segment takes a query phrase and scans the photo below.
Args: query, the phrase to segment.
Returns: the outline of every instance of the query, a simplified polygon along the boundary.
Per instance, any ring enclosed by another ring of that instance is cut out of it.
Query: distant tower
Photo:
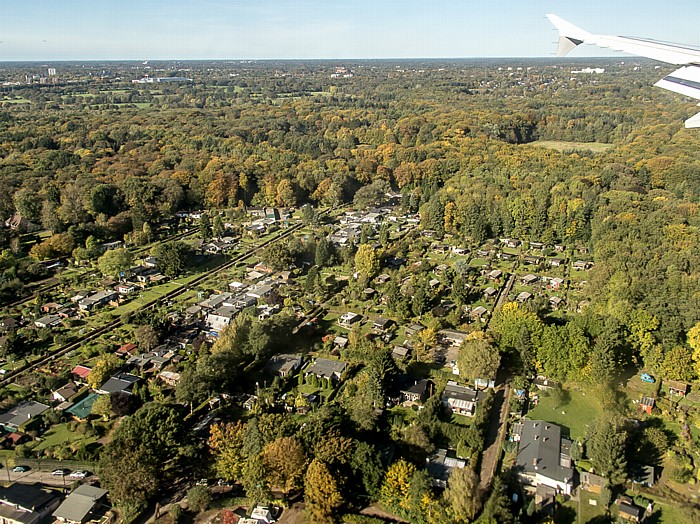
[[[55,68],[48,68],[48,76],[56,76],[57,72]]]

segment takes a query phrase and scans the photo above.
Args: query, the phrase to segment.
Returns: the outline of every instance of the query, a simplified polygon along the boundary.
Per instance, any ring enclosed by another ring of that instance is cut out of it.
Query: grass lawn
[[[87,437],[84,435],[69,430],[66,423],[53,426],[52,428],[43,435],[43,440],[33,449],[39,451],[43,450],[64,444],[76,442],[81,442],[86,445],[96,441],[97,437],[93,436]]]
[[[539,394],[539,404],[527,413],[528,419],[543,420],[554,423],[569,429],[569,433],[572,438],[584,437],[588,425],[596,418],[602,414],[602,409],[598,400],[592,392],[587,392],[564,388],[568,395],[560,406],[556,406],[552,397]]]
[[[579,490],[580,502],[580,514],[575,522],[587,523],[592,519],[598,516],[605,514],[605,510],[598,500],[598,495],[585,490]],[[573,499],[566,502],[565,507],[571,508],[579,515],[579,501]],[[589,501],[593,500],[596,505],[591,505]]]
[[[560,151],[566,151],[575,149],[584,150],[600,153],[606,151],[614,146],[614,144],[599,143],[593,142],[574,142],[550,140],[541,140],[533,142],[527,145],[532,145]]]

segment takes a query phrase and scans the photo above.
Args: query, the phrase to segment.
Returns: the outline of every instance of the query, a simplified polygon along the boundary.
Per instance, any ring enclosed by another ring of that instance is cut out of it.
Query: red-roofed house
[[[137,348],[136,344],[131,343],[127,343],[120,347],[116,352],[117,355],[120,356],[134,355],[134,352],[135,354]]]
[[[80,365],[76,365],[71,372],[71,373],[75,382],[81,384],[87,384],[87,378],[90,373],[92,369],[88,367]]]
[[[5,439],[14,446],[27,442],[31,440],[31,438],[28,434],[24,433],[18,431],[18,432],[9,433]]]

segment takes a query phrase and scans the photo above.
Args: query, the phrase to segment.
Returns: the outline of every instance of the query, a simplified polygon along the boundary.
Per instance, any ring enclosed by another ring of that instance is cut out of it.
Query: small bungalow
[[[447,486],[451,471],[455,468],[463,469],[466,465],[466,461],[456,457],[453,451],[445,449],[438,449],[434,455],[426,459],[426,468],[432,480],[433,486],[444,490]]]
[[[552,309],[558,309],[564,301],[561,297],[555,296],[553,296],[549,298],[549,304]]]
[[[664,380],[664,384],[669,388],[669,394],[672,395],[684,397],[686,396],[689,390],[690,386],[689,384],[681,381],[669,380]]]
[[[422,379],[417,381],[413,384],[400,390],[401,400],[405,402],[423,403],[430,395],[434,384],[428,379]]]
[[[409,356],[411,349],[410,347],[402,346],[394,346],[392,350],[392,355],[395,360],[401,361],[405,360]]]
[[[605,477],[599,476],[584,470],[580,471],[580,483],[582,488],[588,491],[596,494],[600,494],[603,488],[608,482]]]
[[[465,386],[460,385],[453,381],[448,381],[442,396],[442,404],[450,411],[456,414],[468,416],[473,416],[475,412],[477,404],[480,399],[480,395],[478,391]]]
[[[458,346],[462,344],[467,337],[468,333],[456,330],[444,329],[437,332],[438,336],[443,340],[441,341],[446,342],[454,346]]]
[[[108,491],[104,489],[88,484],[80,484],[74,491],[70,493],[59,507],[53,512],[53,516],[57,521],[68,524],[82,524],[91,520],[91,514],[97,507],[105,502]]]
[[[634,504],[634,503],[621,500],[618,500],[619,509],[618,514],[619,518],[626,521],[631,522],[637,523],[642,522],[645,513],[645,509],[641,507]]]
[[[532,299],[533,295],[531,293],[523,291],[517,295],[516,300],[517,302],[522,303],[526,302]]]
[[[83,384],[83,385],[87,384],[87,379],[92,369],[88,367],[80,365],[76,365],[71,371],[71,375],[74,381],[79,384]]]
[[[301,366],[303,360],[301,355],[289,354],[279,354],[281,355],[276,355],[269,359],[266,365],[266,369],[275,375],[283,378],[289,376]]]
[[[131,394],[133,389],[134,384],[140,381],[139,377],[126,373],[117,373],[106,381],[101,387],[95,391],[99,394],[109,394],[119,392]]]
[[[334,346],[339,349],[343,349],[348,346],[349,340],[347,337],[340,336],[335,336],[333,343]]]
[[[162,371],[158,374],[158,378],[162,380],[166,385],[173,387],[177,386],[181,378],[181,374],[176,372],[168,371]]]
[[[305,370],[304,376],[313,375],[319,378],[325,378],[336,382],[340,382],[343,372],[347,369],[348,363],[341,361],[335,361],[321,358],[317,358],[314,363]]]
[[[483,294],[485,298],[489,299],[491,298],[495,298],[495,297],[498,293],[498,291],[494,288],[489,286],[485,289]]]
[[[573,269],[578,270],[587,270],[591,268],[593,264],[590,262],[578,260],[572,264]]]
[[[528,274],[521,279],[522,283],[529,286],[533,285],[539,281],[539,277],[536,276],[532,274]]]
[[[538,265],[543,261],[542,257],[538,256],[525,256],[523,260],[525,264],[534,265]]]
[[[651,397],[649,397],[643,396],[640,401],[639,406],[640,404],[640,409],[648,414],[651,414],[653,409],[655,405],[655,399]]]
[[[470,314],[470,318],[475,321],[478,320],[484,320],[484,316],[488,313],[488,311],[485,307],[481,306],[476,306],[478,307],[473,308]]]
[[[534,384],[537,388],[539,390],[545,391],[560,387],[560,385],[558,382],[548,379],[542,375],[538,375],[534,381]]]
[[[137,345],[133,343],[127,343],[118,348],[115,353],[118,356],[122,357],[126,357],[134,355],[137,349]]]
[[[487,274],[487,278],[490,280],[497,280],[503,275],[502,271],[498,269],[494,269]]]
[[[534,242],[530,241],[529,244],[530,249],[535,250],[542,250],[545,246],[545,244],[541,242]]]
[[[386,283],[391,280],[391,278],[389,274],[385,273],[381,274],[375,278],[375,282],[379,285],[382,285]]]
[[[384,332],[391,328],[394,324],[394,321],[390,319],[382,317],[378,317],[380,318],[375,319],[372,324],[372,328],[379,331]]]
[[[79,389],[77,385],[72,382],[68,382],[67,384],[60,388],[52,392],[52,400],[59,402],[66,402],[76,395]]]
[[[339,326],[348,327],[352,325],[361,320],[362,316],[356,313],[352,312],[347,312],[340,317],[339,316],[338,322]]]
[[[50,329],[58,326],[61,324],[62,320],[61,316],[57,314],[51,314],[40,318],[34,321],[34,325],[38,328],[43,329]]]
[[[559,258],[552,258],[548,260],[548,264],[553,267],[559,267],[562,265],[563,261],[563,259]]]
[[[419,324],[414,324],[405,328],[405,334],[407,338],[412,338],[425,329],[425,327]]]

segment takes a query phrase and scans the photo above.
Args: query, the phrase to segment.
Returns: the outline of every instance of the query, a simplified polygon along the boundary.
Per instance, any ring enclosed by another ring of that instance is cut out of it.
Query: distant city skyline
[[[581,2],[551,0],[478,2],[467,0],[435,0],[428,2],[405,0],[357,0],[353,2],[330,0],[149,0],[145,1],[65,0],[59,2],[47,0],[4,0],[0,21],[0,61],[254,59],[325,59],[549,57],[554,55],[556,32],[543,15],[552,12],[591,32],[641,37],[700,46],[696,22],[700,19],[700,2],[684,0],[671,3],[643,0],[620,0],[615,2],[596,0]],[[582,46],[571,53],[572,57],[597,56],[626,56]]]

